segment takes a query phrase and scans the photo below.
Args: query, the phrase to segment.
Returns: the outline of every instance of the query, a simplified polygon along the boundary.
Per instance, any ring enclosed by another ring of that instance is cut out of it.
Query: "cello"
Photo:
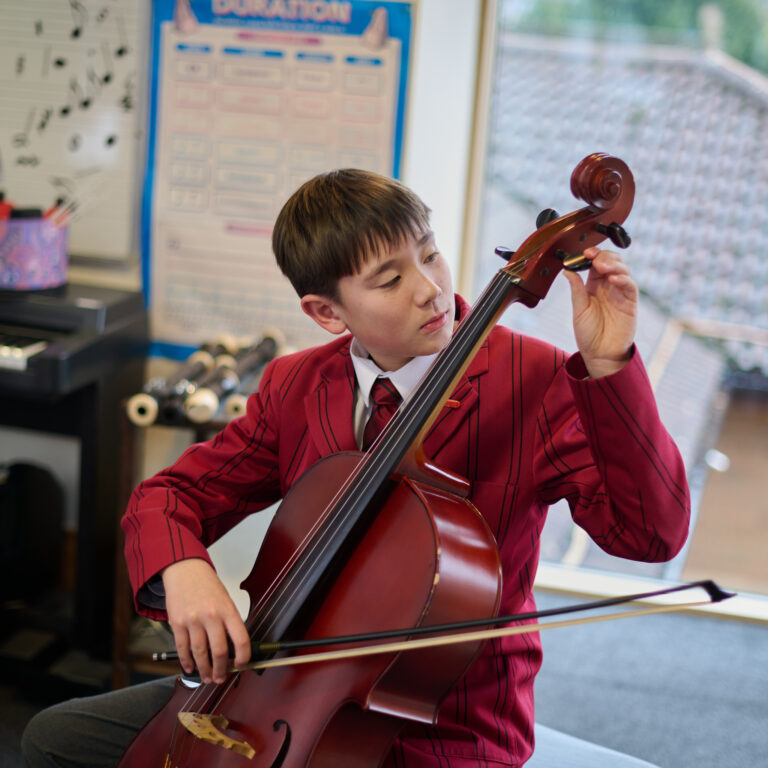
[[[467,501],[469,481],[434,465],[424,454],[422,443],[467,366],[505,309],[514,301],[533,307],[545,296],[559,270],[589,266],[580,253],[609,236],[618,245],[627,241],[621,226],[631,208],[635,190],[631,174],[623,161],[604,155],[590,155],[577,166],[570,181],[573,194],[587,203],[586,208],[544,222],[513,255],[492,281],[419,384],[367,453],[348,452],[331,455],[311,467],[290,490],[277,512],[251,572],[242,584],[252,599],[245,625],[255,642],[262,644],[298,637],[314,640],[399,627],[426,628],[465,619],[491,621],[498,611],[501,591],[500,563],[494,540],[479,512]],[[232,672],[224,684],[190,687],[180,678],[168,702],[135,738],[119,764],[123,767],[151,764],[167,766],[254,766],[273,768],[380,765],[396,735],[406,722],[434,723],[442,700],[480,652],[482,640],[433,649],[385,653],[372,658],[351,657],[323,664]]]

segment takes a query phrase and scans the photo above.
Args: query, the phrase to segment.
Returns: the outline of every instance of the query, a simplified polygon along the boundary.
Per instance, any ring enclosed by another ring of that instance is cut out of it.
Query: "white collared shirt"
[[[383,371],[371,358],[363,346],[357,339],[353,338],[350,349],[357,383],[354,416],[354,428],[357,445],[361,446],[365,425],[371,412],[370,393],[377,378],[388,378],[404,400],[409,396],[438,354],[415,357],[405,365],[395,371]]]

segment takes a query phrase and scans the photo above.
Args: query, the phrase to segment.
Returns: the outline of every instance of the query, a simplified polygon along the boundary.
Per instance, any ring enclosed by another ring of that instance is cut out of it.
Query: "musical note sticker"
[[[50,120],[53,115],[53,110],[49,107],[44,108],[37,126],[38,133],[42,133],[47,127]]]
[[[29,143],[29,136],[36,110],[34,107],[29,110],[26,124],[24,130],[16,133],[12,139],[13,146],[19,148],[25,148]]]
[[[127,55],[130,49],[127,42],[127,38],[125,32],[123,17],[119,14],[116,18],[116,22],[120,41],[119,45],[115,52],[116,57],[122,58]]]
[[[71,38],[78,38],[81,36],[84,26],[87,21],[88,15],[87,10],[79,0],[69,0],[69,3],[74,25],[70,33]]]
[[[59,114],[62,117],[68,117],[71,113],[74,105],[77,101],[77,91],[78,87],[76,78],[72,78],[67,92],[67,103],[60,107]]]
[[[109,45],[106,41],[102,41],[101,47],[102,55],[102,62],[104,70],[104,73],[101,78],[103,85],[111,82],[113,75],[113,64]]]
[[[134,92],[135,88],[134,77],[133,73],[124,80],[123,93],[119,101],[119,104],[124,112],[129,112],[133,110],[135,99]]]

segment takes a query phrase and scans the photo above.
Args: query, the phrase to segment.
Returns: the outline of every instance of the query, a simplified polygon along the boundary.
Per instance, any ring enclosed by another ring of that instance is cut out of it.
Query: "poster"
[[[304,181],[321,172],[340,167],[359,167],[398,177],[400,171],[412,4],[404,2],[309,0],[159,0],[154,3],[149,163],[146,179],[144,273],[155,353],[179,357],[223,332],[254,339],[273,327],[281,331],[290,346],[301,348],[330,338],[303,315],[292,287],[275,266],[271,248],[271,227],[284,200]]]

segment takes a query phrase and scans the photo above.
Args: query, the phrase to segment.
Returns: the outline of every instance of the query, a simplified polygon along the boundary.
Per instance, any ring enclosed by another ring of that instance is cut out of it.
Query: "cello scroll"
[[[537,220],[538,228],[515,252],[504,270],[519,278],[516,285],[532,296],[519,299],[531,307],[545,296],[558,272],[563,268],[574,271],[588,268],[590,262],[581,255],[585,249],[597,245],[607,237],[618,247],[628,247],[630,239],[621,225],[630,213],[634,199],[635,185],[631,171],[621,159],[602,153],[595,153],[586,157],[576,166],[571,176],[571,190],[573,195],[587,203],[586,207],[562,216],[549,209],[541,214]]]

